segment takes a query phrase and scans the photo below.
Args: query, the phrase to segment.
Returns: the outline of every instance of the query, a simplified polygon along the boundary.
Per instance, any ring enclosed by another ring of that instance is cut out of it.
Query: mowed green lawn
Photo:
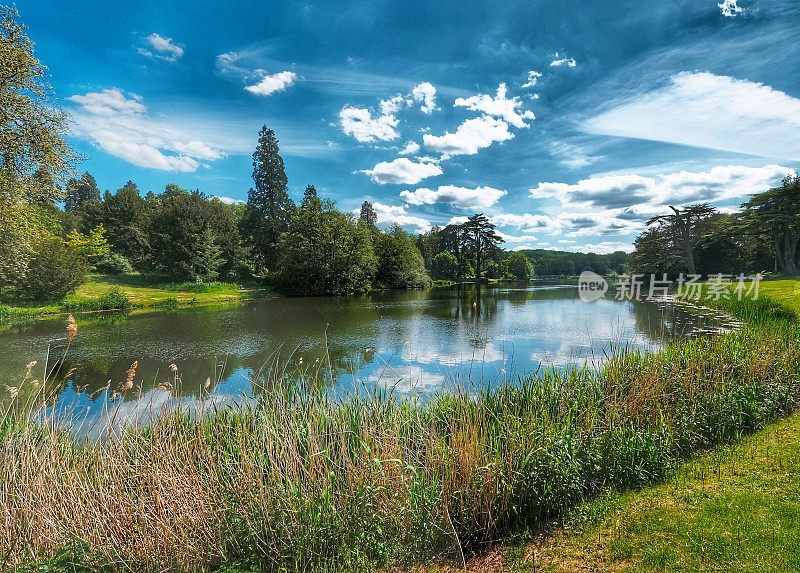
[[[800,280],[796,279],[780,279],[778,280],[769,280],[761,282],[759,286],[759,296],[764,296],[772,299],[795,311],[800,317]]]
[[[62,313],[72,308],[80,308],[82,303],[96,301],[103,295],[115,289],[121,292],[130,302],[134,309],[151,309],[158,308],[232,304],[251,298],[261,298],[273,295],[269,290],[255,285],[243,285],[225,282],[211,283],[158,283],[150,281],[138,275],[112,276],[92,275],[87,282],[82,285],[72,294],[65,297],[63,301],[44,304],[12,304],[2,307],[10,317],[31,318]]]

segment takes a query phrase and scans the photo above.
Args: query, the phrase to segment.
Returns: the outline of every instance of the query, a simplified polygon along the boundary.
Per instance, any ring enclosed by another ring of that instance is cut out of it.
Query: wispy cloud
[[[667,85],[622,101],[613,102],[608,110],[588,120],[583,126],[586,131],[593,133],[666,142],[772,158],[800,161],[800,100],[763,84],[709,73],[684,73],[673,75]]]
[[[75,135],[89,140],[108,153],[139,167],[180,172],[194,172],[200,165],[200,161],[212,161],[222,158],[225,154],[206,142],[188,137],[181,130],[163,122],[158,122],[150,119],[141,97],[131,94],[127,95],[117,87],[97,92],[90,92],[83,95],[74,95],[66,99],[79,106],[72,112]]]
[[[184,48],[175,42],[172,38],[164,37],[156,33],[153,33],[144,38],[146,47],[137,48],[140,54],[153,59],[157,59],[169,62],[174,62],[181,58],[184,54]]]
[[[532,88],[537,86],[539,80],[543,75],[541,72],[532,70],[527,73],[527,81],[520,86],[524,89]]]

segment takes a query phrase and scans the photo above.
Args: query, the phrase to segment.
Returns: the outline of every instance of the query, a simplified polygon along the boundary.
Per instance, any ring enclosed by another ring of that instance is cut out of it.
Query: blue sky
[[[512,248],[534,247],[606,252],[620,248],[629,250],[644,221],[671,205],[705,201],[734,210],[750,194],[770,187],[800,164],[800,46],[796,39],[800,10],[797,0],[510,1],[298,2],[107,1],[25,0],[17,4],[41,59],[49,68],[55,103],[72,114],[72,142],[87,157],[81,168],[93,172],[102,188],[118,189],[130,178],[144,191],[160,192],[170,182],[232,200],[244,200],[251,183],[251,156],[261,124],[274,128],[285,160],[291,195],[297,200],[309,183],[349,212],[368,199],[375,203],[381,224],[399,223],[416,232],[479,212],[490,214]]]

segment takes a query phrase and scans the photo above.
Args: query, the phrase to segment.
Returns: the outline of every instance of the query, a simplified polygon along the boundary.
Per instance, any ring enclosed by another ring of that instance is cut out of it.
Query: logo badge
[[[592,302],[604,297],[609,287],[607,280],[603,277],[591,271],[584,271],[579,275],[578,285],[579,297],[582,302]]]

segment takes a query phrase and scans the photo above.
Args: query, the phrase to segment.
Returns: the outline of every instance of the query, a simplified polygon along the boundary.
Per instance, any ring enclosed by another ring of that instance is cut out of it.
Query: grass
[[[466,570],[471,573],[487,571],[572,573],[576,571],[679,572],[734,571],[744,573],[781,573],[800,570],[800,447],[800,414],[776,423],[736,445],[723,447],[684,464],[663,484],[635,492],[607,494],[596,500],[581,504],[552,526],[554,530],[536,535],[532,541],[518,542],[474,559],[467,564]],[[462,571],[463,567],[444,566],[423,569],[428,573]]]
[[[89,280],[78,288],[76,292],[55,303],[0,305],[0,319],[20,320],[31,319],[70,312],[108,311],[101,299],[111,293],[117,293],[128,300],[131,308],[138,311],[162,308],[176,308],[192,306],[235,304],[247,299],[267,296],[270,292],[257,285],[242,285],[234,283],[170,283],[154,281],[138,275],[110,276],[92,275]]]
[[[109,434],[102,442],[78,442],[48,418],[33,423],[29,414],[49,399],[45,392],[22,392],[19,385],[6,390],[28,402],[12,401],[0,424],[0,569],[31,571],[212,571],[224,566],[229,571],[371,571],[423,562],[461,562],[496,546],[497,542],[557,522],[594,540],[595,528],[612,519],[618,539],[612,557],[626,567],[642,554],[657,571],[675,561],[669,539],[672,514],[626,508],[629,491],[658,483],[689,483],[694,477],[681,463],[704,451],[734,443],[800,408],[800,327],[792,313],[766,300],[725,305],[748,323],[738,332],[676,343],[657,354],[619,353],[601,371],[577,370],[544,373],[479,395],[441,394],[424,403],[408,402],[383,393],[360,395],[336,403],[319,390],[316,379],[275,368],[265,370],[257,380],[264,394],[247,409],[196,416],[181,410],[161,415],[150,425]],[[142,387],[133,365],[126,379],[112,382],[117,392],[175,398],[181,373],[174,372],[156,388]],[[542,570],[525,559],[525,544],[492,556],[521,570]],[[675,493],[665,512],[689,499],[687,507],[703,502],[702,490],[695,499]],[[577,564],[553,544],[560,561],[551,558],[550,565],[574,570]],[[748,534],[740,524],[736,532],[737,547]],[[771,519],[766,510],[762,522],[753,521],[750,533]],[[633,527],[624,539],[621,516]],[[720,537],[735,520],[720,521]],[[599,544],[615,539],[600,529]],[[728,499],[722,499],[715,508],[724,514]],[[637,530],[635,516],[645,519]],[[719,479],[726,475],[719,460]],[[107,405],[114,417],[116,402]]]

